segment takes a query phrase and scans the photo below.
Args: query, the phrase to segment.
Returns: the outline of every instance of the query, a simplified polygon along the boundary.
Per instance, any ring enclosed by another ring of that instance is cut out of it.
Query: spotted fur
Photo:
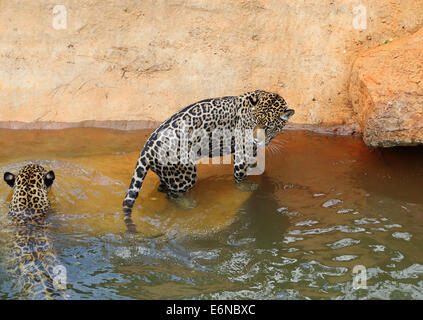
[[[8,185],[13,188],[13,195],[9,207],[9,213],[10,215],[16,223],[25,223],[31,220],[36,220],[45,216],[50,208],[50,203],[47,195],[54,180],[55,176],[53,171],[49,171],[37,164],[30,164],[23,167],[16,176],[14,174],[7,172],[4,175],[4,179]]]
[[[149,169],[156,173],[160,179],[159,191],[166,193],[169,198],[177,198],[192,188],[197,181],[197,170],[194,162],[179,161],[175,159],[164,164],[160,159],[171,157],[164,147],[170,143],[175,152],[176,158],[181,156],[179,139],[182,131],[188,132],[187,143],[189,150],[204,150],[204,144],[208,144],[209,158],[216,155],[212,133],[215,129],[222,130],[236,131],[264,129],[265,133],[265,139],[266,145],[280,132],[285,125],[287,120],[294,114],[294,110],[288,108],[284,99],[277,94],[259,90],[245,93],[239,96],[230,96],[203,100],[186,107],[172,116],[158,127],[151,135],[142,150],[136,165],[134,174],[123,203],[126,224],[133,222],[130,217],[132,208],[142,186],[143,181]],[[237,157],[247,146],[241,135],[234,134],[231,139],[229,147],[225,148],[224,143],[217,142],[220,156],[235,153],[234,162],[234,177],[237,182],[244,180],[247,175],[247,170],[251,161],[242,157]],[[257,143],[253,142],[254,157],[257,152]]]
[[[39,299],[52,298],[63,294],[57,292],[54,285],[54,268],[59,264],[48,237],[49,224],[45,218],[50,209],[50,202],[48,198],[48,193],[55,178],[54,171],[48,171],[37,163],[24,166],[16,175],[8,172],[4,173],[4,180],[13,190],[13,195],[9,207],[9,214],[12,222],[9,228],[12,235],[7,255],[8,259],[8,269],[16,281],[15,285],[21,298]]]

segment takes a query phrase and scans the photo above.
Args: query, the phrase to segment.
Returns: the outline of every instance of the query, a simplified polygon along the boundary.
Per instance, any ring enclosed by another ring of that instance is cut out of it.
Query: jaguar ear
[[[7,173],[4,173],[4,180],[9,186],[13,188],[14,187],[15,179],[15,175],[9,172],[5,172]]]
[[[50,187],[52,185],[55,178],[55,175],[53,171],[49,171],[44,177],[44,181],[47,187]]]
[[[283,120],[287,121],[291,116],[295,114],[295,111],[292,109],[287,109],[281,117]]]
[[[250,93],[250,95],[248,97],[249,100],[252,105],[255,106],[257,103],[259,99],[259,97],[260,91],[258,90],[255,91]]]

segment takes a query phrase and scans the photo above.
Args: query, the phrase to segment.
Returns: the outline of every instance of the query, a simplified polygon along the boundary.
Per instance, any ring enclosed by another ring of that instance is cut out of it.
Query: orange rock
[[[365,143],[370,146],[375,147],[408,146],[423,144],[423,28],[414,34],[377,47],[362,54],[356,61],[353,68],[349,90],[354,109],[357,114]]]

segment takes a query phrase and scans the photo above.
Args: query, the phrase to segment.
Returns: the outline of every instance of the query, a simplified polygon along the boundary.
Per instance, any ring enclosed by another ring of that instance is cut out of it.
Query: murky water
[[[378,150],[368,149],[358,138],[329,136],[300,131],[286,131],[276,138],[284,147],[278,152],[266,152],[266,174],[250,178],[260,184],[260,188],[252,193],[240,191],[234,187],[231,165],[211,166],[203,165],[199,171],[199,181],[189,195],[198,201],[198,208],[184,211],[165,200],[163,194],[157,192],[158,181],[153,174],[149,174],[134,209],[133,216],[141,235],[126,234],[121,212],[121,204],[139,152],[149,133],[145,131],[128,132],[98,129],[70,129],[58,131],[20,131],[0,130],[0,171],[15,172],[28,161],[35,161],[56,172],[56,178],[50,195],[53,211],[48,217],[50,224],[47,235],[57,259],[66,271],[66,298],[124,299],[239,298],[268,299],[343,299],[377,298],[388,299],[423,299],[423,252],[421,246],[423,239],[423,152],[421,148]],[[21,292],[15,288],[16,277],[6,270],[7,260],[5,253],[12,238],[8,231],[7,205],[11,195],[10,188],[3,182],[0,187],[0,299],[21,298]],[[367,275],[367,288],[356,289],[353,285],[353,267],[363,265]]]

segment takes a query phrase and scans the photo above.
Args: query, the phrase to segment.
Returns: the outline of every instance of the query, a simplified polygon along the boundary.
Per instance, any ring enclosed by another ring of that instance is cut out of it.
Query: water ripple
[[[392,237],[399,239],[402,239],[408,241],[412,238],[412,235],[410,233],[406,232],[396,232],[392,234]]]
[[[355,245],[360,243],[360,240],[358,240],[350,238],[346,238],[342,239],[333,243],[328,244],[326,245],[333,249],[337,249],[344,248],[350,246]]]

